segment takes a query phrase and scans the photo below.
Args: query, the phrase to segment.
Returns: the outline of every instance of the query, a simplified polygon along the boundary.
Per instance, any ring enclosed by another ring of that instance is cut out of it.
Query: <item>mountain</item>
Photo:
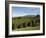
[[[26,15],[24,16],[18,16],[21,17],[35,17],[37,15]]]
[[[22,16],[25,17],[35,17],[37,15],[25,15],[27,16]]]

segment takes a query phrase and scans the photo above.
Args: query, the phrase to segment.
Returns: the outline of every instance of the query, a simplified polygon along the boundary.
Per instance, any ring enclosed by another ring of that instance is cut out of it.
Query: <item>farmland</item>
[[[25,15],[27,16],[17,17],[12,17],[12,30],[16,31],[20,31],[31,30],[40,30],[40,15],[35,15],[37,16],[33,15]]]

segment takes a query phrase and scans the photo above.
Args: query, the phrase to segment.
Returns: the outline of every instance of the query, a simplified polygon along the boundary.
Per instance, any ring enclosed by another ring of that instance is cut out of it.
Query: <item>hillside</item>
[[[12,20],[12,29],[14,30],[19,29],[23,30],[21,29],[24,28],[26,29],[26,27],[32,27],[30,28],[34,27],[38,27],[37,26],[39,27],[40,25],[40,15],[25,15],[27,16],[17,17],[13,17]],[[34,21],[35,21],[35,22],[34,23]],[[41,28],[39,28],[39,29],[40,29]],[[29,30],[29,29],[28,28],[28,30]],[[30,30],[31,30],[32,29],[30,29]]]

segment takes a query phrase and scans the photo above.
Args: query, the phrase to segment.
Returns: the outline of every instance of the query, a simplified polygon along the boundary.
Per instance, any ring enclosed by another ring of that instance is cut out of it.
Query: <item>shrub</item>
[[[23,27],[26,27],[26,23],[23,23]]]
[[[17,27],[18,29],[22,27],[20,26],[19,24]]]
[[[27,26],[30,26],[30,22],[28,22]]]
[[[12,30],[14,30],[14,24],[12,24]]]

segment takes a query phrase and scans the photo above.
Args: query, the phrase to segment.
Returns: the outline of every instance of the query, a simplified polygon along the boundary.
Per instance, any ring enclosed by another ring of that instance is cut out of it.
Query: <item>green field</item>
[[[40,16],[36,15],[38,16],[29,16],[17,17],[13,17],[12,20],[12,30],[16,31],[20,31],[29,30],[40,30]]]

